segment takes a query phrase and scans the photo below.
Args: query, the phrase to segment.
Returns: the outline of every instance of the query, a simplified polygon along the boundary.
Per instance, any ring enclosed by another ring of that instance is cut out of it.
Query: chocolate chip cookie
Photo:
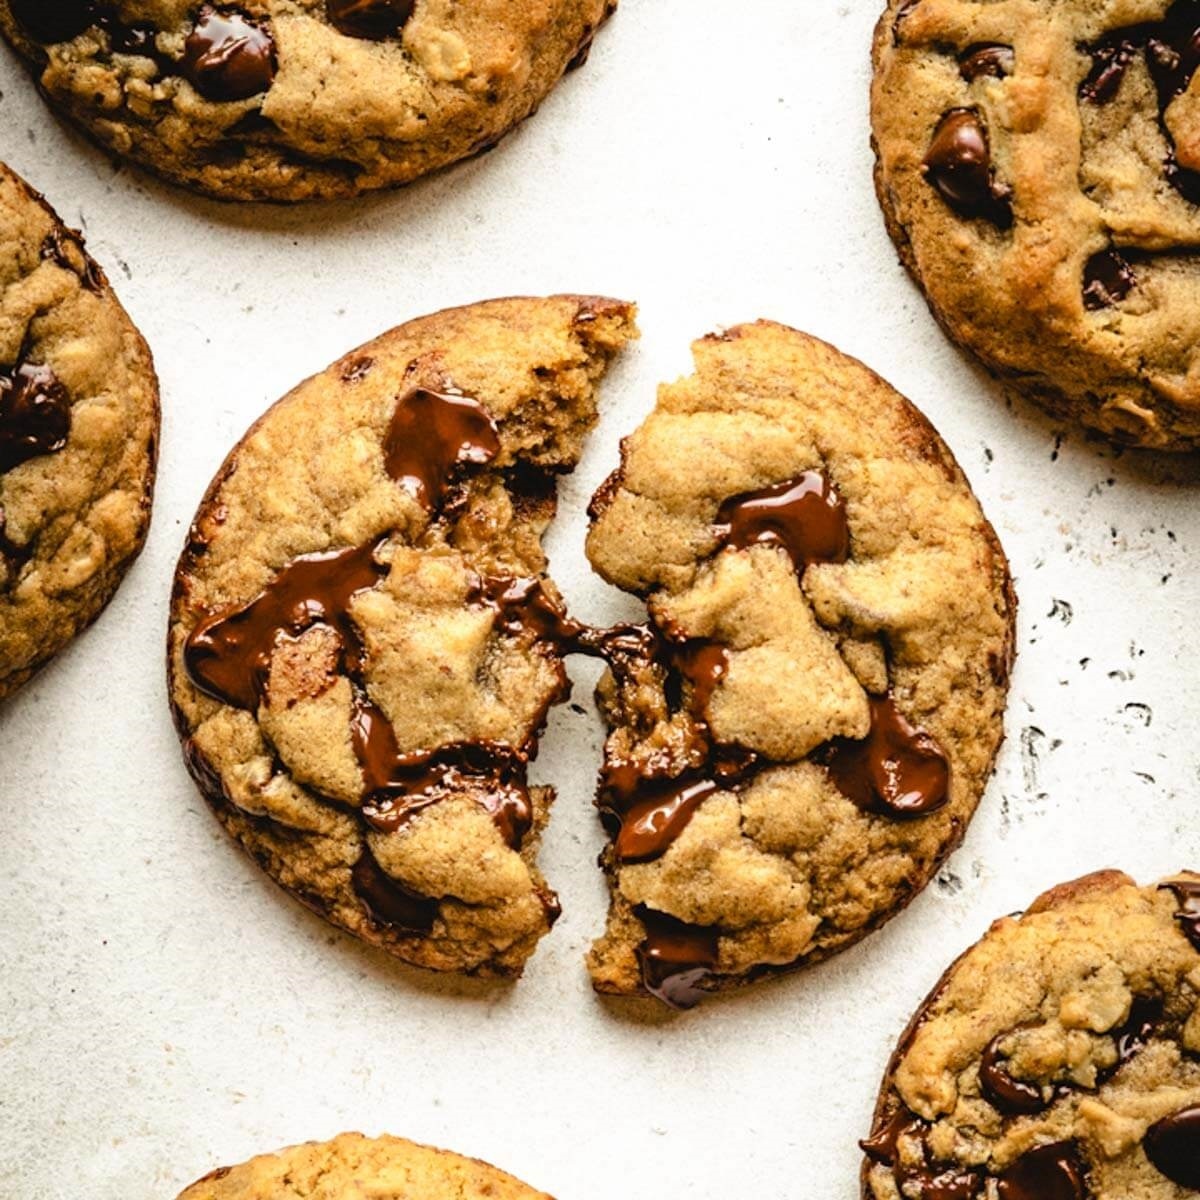
[[[945,331],[1012,387],[1062,417],[1079,421],[1119,443],[1170,451],[1200,447],[1200,306],[1196,299],[1200,203],[1200,3],[1190,0],[1098,4],[1085,0],[890,0],[875,37],[872,109],[877,189],[892,239]]]
[[[622,464],[593,500],[588,556],[605,579],[647,600],[650,623],[607,635],[611,670],[600,685],[600,701],[610,729],[597,803],[613,838],[603,860],[613,892],[607,931],[591,950],[590,965],[596,989],[619,994],[650,993],[674,1005],[827,957],[884,923],[923,887],[961,837],[985,787],[999,743],[1013,647],[1014,601],[1004,552],[947,447],[912,405],[865,367],[808,335],[760,321],[697,342],[695,376],[662,388],[654,414],[623,445]]]
[[[0,698],[10,694],[100,614],[143,545],[149,522],[159,424],[158,385],[149,350],[118,301],[99,266],[87,255],[81,236],[63,225],[45,200],[0,163],[0,622]]]
[[[326,1143],[300,1145],[232,1167],[219,1169],[186,1189],[177,1200],[343,1200],[369,1196],[374,1200],[524,1200],[552,1200],[547,1195],[482,1162],[388,1136],[370,1139],[358,1134],[344,1134]]]
[[[227,4],[187,0],[0,0],[0,29],[30,64],[47,99],[104,147],[191,189],[220,198],[286,201],[342,196],[405,183],[491,146],[535,110],[569,66],[583,62],[599,24],[615,9],[615,0],[284,0],[248,0]]]
[[[536,848],[553,794],[525,781],[548,710],[568,693],[562,657],[574,633],[546,568],[540,538],[555,510],[556,474],[572,469],[596,414],[595,387],[612,357],[635,334],[632,306],[614,300],[566,296],[485,302],[413,321],[366,345],[304,383],[269,411],[230,455],[202,502],[177,570],[170,631],[170,694],[190,771],[225,827],[277,882],[331,922],[419,967],[515,976],[557,915],[557,905],[536,867]]]
[[[950,969],[909,1027],[888,1069],[871,1136],[865,1143],[864,1200],[934,1197],[957,1200],[1174,1200],[1200,1191],[1200,875],[1185,873],[1144,889],[1118,871],[1105,871],[1059,887],[1040,897],[1023,916],[1003,918]]]

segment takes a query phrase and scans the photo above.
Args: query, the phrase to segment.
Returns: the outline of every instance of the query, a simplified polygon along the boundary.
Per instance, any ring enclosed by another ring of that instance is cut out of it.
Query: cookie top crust
[[[158,386],[149,349],[120,305],[99,266],[87,255],[81,236],[64,225],[41,196],[0,163],[0,699],[14,691],[100,613],[143,544],[149,523],[159,423]]]
[[[1024,915],[1002,919],[949,970],[907,1030],[888,1069],[864,1166],[864,1200],[885,1200],[934,1195],[959,1200],[1045,1200],[1175,1200],[1200,1189],[1200,875],[1186,872],[1146,888],[1119,872],[1108,870],[1056,888],[1039,898]]]
[[[533,112],[569,66],[583,62],[598,27],[615,8],[615,0],[297,0],[242,0],[228,5],[172,0],[0,0],[0,30],[32,66],[42,91],[53,104],[103,146],[191,189],[223,199],[289,201],[344,196],[403,183],[490,147]]]
[[[325,1143],[310,1143],[256,1158],[238,1166],[219,1169],[183,1191],[177,1200],[352,1200],[369,1195],[373,1200],[536,1200],[553,1200],[492,1166],[453,1153],[386,1136],[372,1139],[350,1132]]]
[[[170,694],[190,771],[225,826],[274,879],[329,921],[417,966],[490,975],[516,975],[559,911],[534,861],[552,793],[525,783],[548,710],[568,692],[563,660],[568,619],[546,569],[540,538],[555,509],[555,475],[573,468],[596,414],[595,388],[610,359],[635,334],[632,305],[600,298],[562,296],[486,302],[410,322],[343,358],[271,408],[227,459],[200,506],[177,571],[170,630]]]
[[[1196,296],[1200,226],[1200,84],[1195,83],[1200,6],[1195,0],[995,0],[891,0],[875,32],[872,107],[877,189],[892,238],[943,327],[1005,381],[1060,416],[1081,422],[1119,443],[1168,450],[1191,450],[1200,444],[1200,309]]]
[[[827,957],[880,925],[912,898],[961,838],[987,781],[1000,740],[1013,643],[1014,602],[1004,553],[947,447],[912,405],[865,367],[814,338],[777,324],[759,321],[695,343],[696,375],[662,388],[653,414],[622,446],[622,465],[594,498],[588,555],[603,578],[646,599],[651,623],[614,642],[599,698],[610,728],[598,802],[613,839],[604,859],[613,892],[607,931],[591,951],[590,968],[599,991],[650,994],[682,1007],[705,993]]]

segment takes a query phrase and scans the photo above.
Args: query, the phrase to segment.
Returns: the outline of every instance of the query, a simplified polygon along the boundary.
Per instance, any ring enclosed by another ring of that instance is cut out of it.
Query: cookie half
[[[389,332],[307,381],[267,412],[229,456],[200,506],[176,574],[170,633],[170,695],[190,771],[225,827],[276,881],[329,921],[419,967],[494,975],[516,975],[559,911],[534,862],[552,794],[525,781],[548,710],[569,691],[563,666],[565,612],[545,569],[541,537],[555,510],[556,474],[572,469],[596,414],[595,388],[610,359],[635,334],[632,306],[614,300],[562,296],[494,301],[425,317]]]
[[[158,384],[149,350],[118,301],[100,267],[87,255],[81,236],[63,225],[41,196],[0,163],[0,699],[15,690],[100,614],[143,545],[149,524],[159,428]]]
[[[1200,1191],[1200,875],[1186,873],[1145,888],[1119,872],[1108,870],[1050,890],[1022,916],[1004,918],[951,967],[908,1028],[887,1070],[863,1171],[864,1200],[889,1200],[935,1195],[953,1200],[1130,1200],[1174,1200]]]
[[[588,555],[603,578],[647,600],[650,624],[609,636],[611,670],[600,685],[599,699],[610,728],[598,802],[613,838],[604,860],[613,895],[607,930],[591,951],[590,967],[597,990],[622,994],[648,992],[676,1005],[829,956],[881,925],[921,889],[960,840],[979,801],[999,746],[1013,645],[1015,607],[1005,555],[949,450],[914,406],[868,369],[822,342],[781,325],[758,321],[696,343],[696,375],[661,389],[655,412],[622,446],[622,465],[594,498]]]
[[[1078,421],[1121,443],[1171,451],[1200,446],[1200,313],[1195,282],[1200,263],[1200,92],[1191,84],[1199,62],[1200,8],[1190,0],[1097,4],[1087,0],[1003,0],[985,4],[956,0],[891,0],[875,33],[872,117],[878,194],[894,244],[947,333],[1006,382],[1062,418]]]
[[[218,1169],[186,1189],[177,1200],[347,1200],[351,1197],[371,1196],[373,1200],[534,1200],[553,1200],[496,1168],[473,1159],[388,1136],[371,1139],[354,1133],[344,1134],[326,1143],[310,1143],[259,1157],[239,1166]]]
[[[291,201],[349,195],[404,183],[490,147],[535,110],[569,66],[583,61],[599,24],[615,9],[615,0],[339,0],[247,0],[231,5],[189,0],[0,0],[0,30],[28,61],[47,100],[104,147],[188,188],[223,199]]]

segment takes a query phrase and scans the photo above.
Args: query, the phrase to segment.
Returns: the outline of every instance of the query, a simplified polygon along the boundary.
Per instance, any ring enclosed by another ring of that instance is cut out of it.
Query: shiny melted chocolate
[[[931,734],[910,724],[897,707],[892,695],[869,698],[872,725],[866,739],[858,741],[838,737],[816,755],[840,791],[865,811],[878,813],[896,819],[921,818],[937,811],[949,801],[950,766],[946,757]]]
[[[928,1143],[929,1125],[901,1104],[860,1146],[872,1160],[890,1167],[898,1186],[904,1195],[918,1195],[925,1200],[978,1200],[983,1191],[982,1177],[975,1171],[937,1162],[932,1155]],[[921,1150],[919,1162],[905,1161],[899,1153],[900,1139],[914,1140]]]
[[[177,65],[178,72],[188,79],[203,97],[213,102],[231,102],[244,100],[269,90],[274,80],[277,66],[274,41],[267,29],[251,21],[240,12],[219,10],[210,4],[201,8],[191,32],[185,41],[183,55]]]
[[[1185,1190],[1200,1190],[1200,1106],[1193,1106],[1166,1117],[1149,1128],[1143,1140],[1143,1148],[1150,1162],[1163,1175]]]
[[[326,14],[331,24],[343,34],[361,39],[380,40],[398,36],[412,16],[415,8],[415,0],[326,0]]]
[[[1188,939],[1195,948],[1200,952],[1200,879],[1177,879],[1161,885],[1174,893],[1180,906],[1176,917]]]
[[[375,924],[419,936],[427,936],[431,931],[438,912],[438,902],[432,898],[409,891],[382,869],[370,851],[365,846],[361,856],[350,872],[352,885]]]
[[[451,796],[469,794],[490,815],[509,845],[518,850],[533,823],[533,804],[523,779],[524,757],[510,748],[490,743],[463,743],[440,747],[436,751],[400,752],[392,723],[359,692],[352,723],[352,741],[363,772],[367,798],[361,814],[376,832],[395,833],[420,811]]]
[[[189,675],[200,690],[235,707],[256,711],[264,695],[272,655],[281,634],[297,635],[319,623],[329,625],[340,635],[344,655],[357,658],[358,636],[348,611],[354,595],[375,585],[388,571],[376,558],[381,545],[372,543],[355,548],[301,556],[283,568],[255,599],[232,610],[223,610],[200,621],[186,640],[184,658]]]
[[[828,479],[822,473],[810,471],[792,480],[757,491],[735,497],[721,506],[713,529],[726,545],[739,549],[762,544],[779,546],[788,554],[799,574],[814,563],[842,563],[848,558],[850,547],[849,529],[844,505]]]
[[[1000,1045],[1007,1035],[1003,1034],[991,1041],[982,1053],[979,1074],[980,1087],[984,1097],[1000,1111],[1012,1115],[1037,1113],[1044,1110],[1049,1103],[1038,1086],[1015,1078],[1008,1072]]]
[[[1026,1153],[997,1177],[997,1200],[1087,1200],[1090,1193],[1086,1183],[1085,1171],[1078,1143],[1065,1141],[1039,1147]]]
[[[702,986],[712,975],[719,961],[719,931],[714,928],[689,925],[663,913],[640,906],[634,913],[646,929],[646,935],[637,952],[646,991],[675,1009],[692,1008],[704,998],[707,990]]]
[[[944,114],[935,129],[921,168],[926,180],[955,212],[969,218],[980,218],[1006,230],[1012,223],[1011,189],[996,181],[986,126],[976,109],[956,108]]]
[[[0,370],[0,475],[31,459],[60,451],[66,446],[71,426],[70,400],[66,389],[48,366],[21,361],[13,367]]]
[[[464,467],[477,467],[490,463],[500,452],[500,441],[496,424],[484,408],[473,399],[417,388],[399,398],[384,443],[385,466],[389,475],[411,494],[429,512],[436,510]]]

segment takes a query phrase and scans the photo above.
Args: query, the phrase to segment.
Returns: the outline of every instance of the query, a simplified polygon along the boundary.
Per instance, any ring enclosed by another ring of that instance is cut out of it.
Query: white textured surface
[[[1200,862],[1195,614],[1200,600],[1198,469],[1121,458],[1024,410],[1009,412],[997,389],[945,342],[897,264],[872,197],[866,111],[868,41],[878,1],[626,0],[585,70],[569,78],[536,118],[493,154],[404,192],[340,206],[284,211],[200,203],[106,160],[50,117],[11,54],[0,57],[0,153],[79,225],[157,354],[166,409],[160,486],[149,548],[102,622],[0,713],[0,1195],[5,1200],[169,1200],[184,1183],[220,1163],[345,1129],[386,1130],[488,1158],[566,1200],[636,1197],[851,1197],[877,1079],[903,1020],[956,952],[1047,885],[1110,864],[1147,878]],[[185,775],[167,713],[161,656],[170,576],[185,528],[210,474],[253,418],[298,380],[384,328],[440,307],[498,295],[557,290],[606,292],[639,300],[645,339],[610,379],[601,426],[575,479],[566,486],[551,546],[554,571],[580,616],[598,620],[634,610],[589,575],[582,553],[585,499],[614,464],[616,442],[652,403],[655,382],[686,370],[688,341],[715,326],[766,315],[817,333],[868,362],[926,410],[961,459],[1010,553],[1022,602],[1020,651],[1001,766],[964,846],[936,886],[882,932],[827,966],[686,1015],[639,1022],[591,996],[580,960],[604,913],[590,790],[602,733],[590,702],[591,664],[575,664],[577,711],[559,711],[535,772],[561,789],[543,861],[567,911],[519,985],[492,989],[420,976],[331,931],[282,894],[229,844]]]

